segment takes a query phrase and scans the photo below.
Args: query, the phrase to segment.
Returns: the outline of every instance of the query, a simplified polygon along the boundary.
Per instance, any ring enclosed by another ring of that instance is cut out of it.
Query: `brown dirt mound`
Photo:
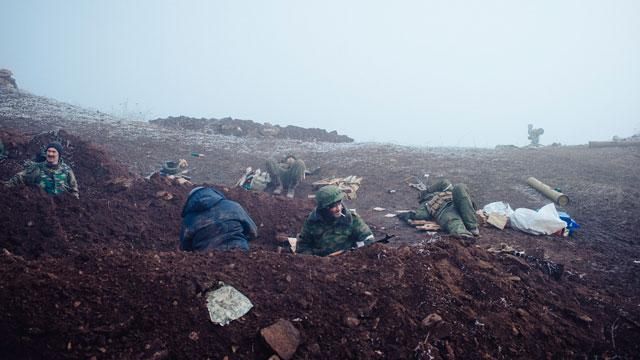
[[[360,190],[360,212],[379,236],[386,231],[399,235],[388,245],[378,244],[329,259],[277,251],[276,233],[296,234],[314,203],[303,196],[311,190],[307,182],[299,189],[294,200],[220,186],[228,197],[242,204],[259,226],[259,236],[248,253],[186,253],[177,251],[181,207],[191,187],[176,185],[156,176],[148,180],[128,173],[99,147],[67,134],[42,134],[33,138],[4,130],[2,140],[9,145],[10,157],[0,163],[0,179],[7,179],[41,146],[57,136],[68,140],[67,156],[81,182],[81,200],[68,196],[50,197],[31,187],[0,188],[0,203],[11,211],[1,211],[0,268],[0,352],[6,358],[35,359],[92,358],[129,359],[194,358],[265,359],[273,354],[258,332],[281,318],[290,320],[301,333],[302,342],[294,358],[378,358],[382,359],[433,358],[532,358],[635,357],[639,353],[640,321],[638,306],[640,284],[633,263],[628,260],[638,254],[633,241],[616,230],[610,239],[577,237],[583,243],[549,237],[535,238],[521,233],[484,228],[476,247],[445,236],[427,236],[370,210],[372,204],[387,203],[392,210],[408,206],[416,195],[410,191],[386,192],[403,186],[402,180],[368,171],[381,163],[370,153],[357,163],[338,164],[335,154],[313,158],[322,163],[324,175],[353,171],[369,179]],[[255,306],[248,314],[224,327],[209,322],[203,294],[221,281],[235,287],[251,300]],[[505,242],[521,247],[543,259],[548,258],[567,266],[559,280],[549,275],[541,263],[509,254],[494,255],[484,250],[487,244]],[[484,172],[484,188],[499,197],[509,192],[490,181],[497,175]],[[381,151],[389,164],[409,164],[413,156]],[[583,219],[596,215],[590,205],[575,209]],[[427,327],[422,320],[434,312],[443,320]],[[622,230],[638,227],[637,218],[625,217]],[[459,177],[460,170],[448,164],[439,170]],[[594,220],[595,236],[606,235],[606,228]],[[621,206],[622,213],[638,214],[636,206]],[[444,154],[432,161],[452,160],[456,155]],[[637,179],[636,170],[629,169],[628,181]],[[540,152],[526,156],[544,159]],[[169,201],[158,194],[171,193]]]
[[[209,134],[214,134],[231,135],[241,137],[274,138],[299,140],[312,142],[317,141],[339,143],[346,143],[353,142],[353,139],[345,135],[340,135],[335,131],[328,132],[324,129],[312,128],[304,128],[296,126],[290,126],[282,127],[278,125],[263,124],[257,123],[251,120],[245,120],[229,118],[217,119],[198,119],[181,116],[179,117],[173,117],[151,120],[150,123],[176,130],[187,130],[198,131]]]

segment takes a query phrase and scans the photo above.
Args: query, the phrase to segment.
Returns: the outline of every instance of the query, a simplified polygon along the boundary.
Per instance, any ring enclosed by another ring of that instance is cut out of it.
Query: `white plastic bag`
[[[528,233],[536,235],[550,235],[564,228],[567,224],[562,220],[561,220],[553,203],[549,203],[537,211],[525,208],[517,208],[509,217],[511,227],[522,231]]]
[[[509,204],[505,202],[499,201],[501,202],[496,202],[490,203],[484,206],[482,210],[487,214],[496,213],[500,215],[504,215],[508,217],[513,213],[513,211]]]

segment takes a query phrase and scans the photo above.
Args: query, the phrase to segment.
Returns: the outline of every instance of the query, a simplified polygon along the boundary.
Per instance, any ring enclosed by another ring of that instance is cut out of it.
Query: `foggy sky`
[[[107,112],[150,119],[178,115],[209,118],[232,117],[270,123],[337,130],[360,141],[377,141],[411,145],[492,147],[498,144],[527,145],[527,123],[546,129],[540,143],[584,144],[591,140],[610,140],[613,135],[628,137],[640,131],[640,0],[610,0],[354,1],[239,1],[162,1],[22,0],[2,2],[3,19],[0,23],[0,67],[12,70],[18,86],[35,94]]]

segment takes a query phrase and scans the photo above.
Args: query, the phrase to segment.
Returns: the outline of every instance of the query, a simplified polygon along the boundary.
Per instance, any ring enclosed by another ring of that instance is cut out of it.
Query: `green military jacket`
[[[453,196],[452,191],[453,185],[448,180],[444,179],[438,181],[421,192],[419,197],[420,207],[416,212],[416,214],[412,219],[420,219],[429,220],[434,219],[438,221],[444,211],[450,207],[453,203]]]
[[[64,192],[68,192],[78,199],[79,196],[78,185],[74,174],[71,168],[61,160],[56,166],[49,166],[46,161],[42,162],[32,163],[24,170],[13,176],[8,182],[8,186],[14,186],[20,184],[34,185],[39,187],[49,194],[54,195],[58,195]]]
[[[342,212],[342,216],[338,219],[328,220],[321,216],[317,208],[311,212],[305,222],[297,244],[297,252],[300,253],[324,256],[340,250],[347,250],[358,246],[357,242],[362,242],[364,246],[373,243],[374,238],[370,229],[360,216],[355,213],[344,208]]]

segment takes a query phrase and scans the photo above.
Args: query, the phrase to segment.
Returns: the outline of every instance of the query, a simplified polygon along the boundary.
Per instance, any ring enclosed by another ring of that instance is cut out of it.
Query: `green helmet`
[[[177,174],[179,169],[178,163],[175,161],[165,161],[162,165],[162,172],[166,174],[173,175]]]
[[[322,209],[326,208],[330,205],[338,201],[342,200],[344,195],[342,191],[338,187],[334,185],[328,185],[319,189],[316,193],[316,200],[317,208]]]

